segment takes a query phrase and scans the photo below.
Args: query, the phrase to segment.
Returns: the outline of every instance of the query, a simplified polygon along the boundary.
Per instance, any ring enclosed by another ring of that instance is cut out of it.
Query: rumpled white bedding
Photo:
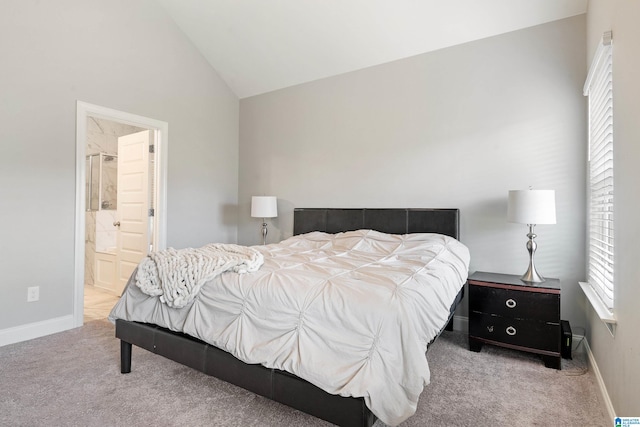
[[[204,284],[193,302],[180,309],[172,308],[160,302],[159,298],[146,295],[130,283],[109,316],[113,323],[117,318],[154,324],[191,335],[227,351],[246,363],[256,363],[290,372],[333,394],[365,398],[365,402],[375,415],[388,425],[397,425],[415,412],[419,396],[429,381],[430,373],[425,354],[427,345],[445,325],[452,302],[468,276],[469,250],[455,239],[437,234],[388,235],[368,229],[336,234],[314,232],[290,238],[278,244],[255,246],[264,256],[264,264],[257,272],[246,274],[227,272]]]

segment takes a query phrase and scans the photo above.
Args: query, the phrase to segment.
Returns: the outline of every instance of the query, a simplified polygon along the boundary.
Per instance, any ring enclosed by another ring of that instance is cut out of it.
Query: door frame
[[[77,110],[76,127],[76,201],[75,216],[74,283],[73,322],[75,327],[83,326],[84,320],[85,249],[86,207],[86,191],[85,187],[86,169],[87,119],[93,117],[117,122],[155,131],[154,135],[155,141],[154,199],[155,203],[153,236],[154,250],[161,250],[166,248],[166,208],[168,149],[168,123],[158,120],[83,102],[78,100],[76,106]]]

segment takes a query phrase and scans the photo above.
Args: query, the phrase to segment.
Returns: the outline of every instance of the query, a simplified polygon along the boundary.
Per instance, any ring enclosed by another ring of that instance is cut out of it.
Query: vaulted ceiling
[[[584,13],[587,7],[587,0],[158,0],[178,25],[239,98],[243,98],[416,55],[443,48]]]

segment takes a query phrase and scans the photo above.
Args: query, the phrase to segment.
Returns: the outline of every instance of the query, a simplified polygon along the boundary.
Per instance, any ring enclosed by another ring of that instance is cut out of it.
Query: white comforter
[[[467,278],[469,250],[455,239],[436,234],[391,235],[368,230],[334,234],[315,232],[290,238],[278,244],[255,246],[264,256],[264,263],[258,272],[246,274],[227,272],[206,283],[192,302],[183,308],[170,308],[157,298],[143,294],[138,287],[129,285],[109,316],[111,322],[118,318],[155,324],[191,335],[227,351],[247,363],[256,363],[290,372],[333,394],[362,397],[375,415],[388,425],[396,425],[415,413],[418,398],[430,376],[425,353],[427,345],[445,325],[452,302]]]

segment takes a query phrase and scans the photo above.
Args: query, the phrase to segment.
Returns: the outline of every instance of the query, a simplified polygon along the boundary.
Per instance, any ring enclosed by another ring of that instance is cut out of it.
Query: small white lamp
[[[263,245],[266,245],[267,225],[265,218],[270,218],[277,217],[277,197],[273,196],[253,196],[251,203],[251,216],[254,217],[263,219],[262,229]]]
[[[525,224],[529,225],[528,241],[526,246],[530,255],[529,267],[525,274],[520,278],[527,282],[544,282],[545,280],[536,270],[534,263],[534,256],[537,246],[535,240],[534,228],[536,224],[556,224],[555,195],[555,190],[530,190],[515,190],[509,191],[508,202],[508,211],[507,216],[509,222]]]

